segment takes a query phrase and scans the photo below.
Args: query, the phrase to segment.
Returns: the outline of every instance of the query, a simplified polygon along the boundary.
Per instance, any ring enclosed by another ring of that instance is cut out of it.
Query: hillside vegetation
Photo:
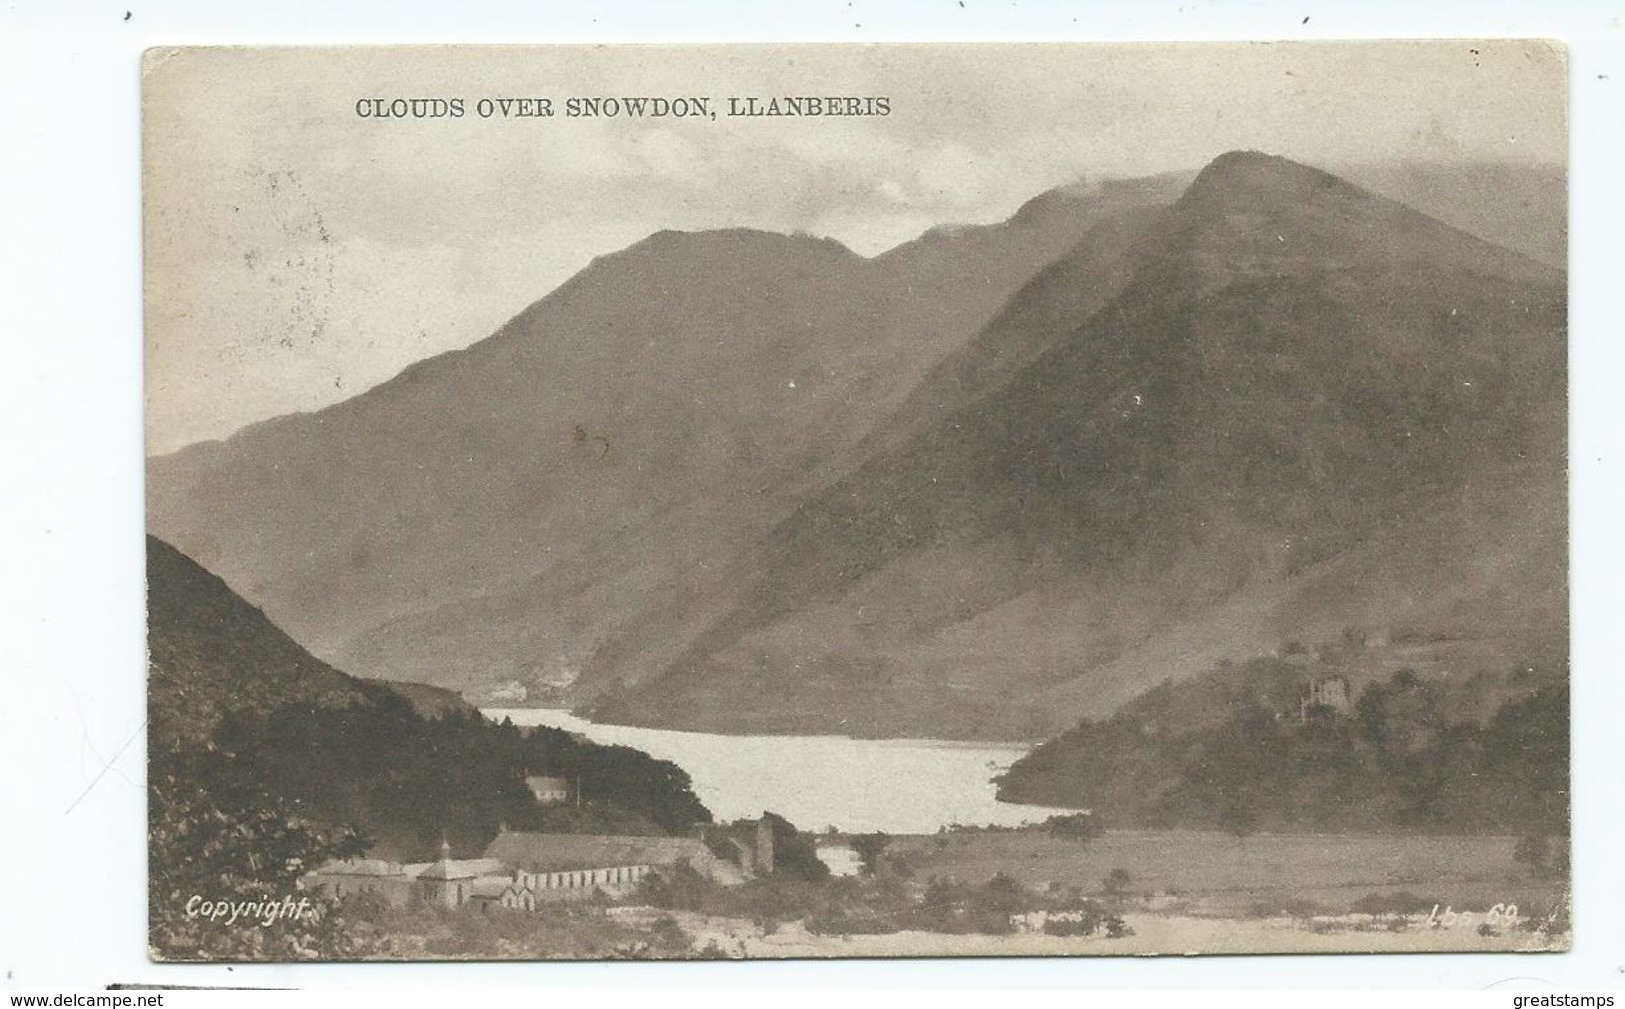
[[[1001,777],[999,797],[1009,801],[1091,808],[1103,822],[1120,826],[1224,829],[1241,836],[1261,830],[1349,830],[1356,829],[1494,832],[1532,836],[1567,833],[1569,702],[1567,669],[1551,656],[1501,671],[1449,677],[1402,668],[1385,675],[1363,671],[1365,646],[1322,648],[1318,657],[1294,645],[1289,654],[1224,665],[1194,680],[1160,685],[1103,720],[1085,722],[1034,749]],[[1302,706],[1307,682],[1342,676],[1351,683],[1348,707]]]

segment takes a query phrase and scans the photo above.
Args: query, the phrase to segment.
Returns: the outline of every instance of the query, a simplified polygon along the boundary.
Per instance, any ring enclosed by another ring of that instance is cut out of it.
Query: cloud
[[[1409,157],[1564,159],[1566,134],[1561,54],[1518,43],[1379,43],[1062,46],[503,48],[204,50],[168,60],[146,80],[150,448],[159,452],[287,410],[315,408],[361,391],[418,358],[473,342],[593,259],[659,230],[743,226],[826,235],[872,255],[938,224],[998,221],[1040,191],[1077,180],[1194,168],[1226,149],[1256,147],[1321,165]],[[551,95],[759,95],[889,95],[893,114],[882,118],[616,120],[361,120],[353,113],[357,97]]]

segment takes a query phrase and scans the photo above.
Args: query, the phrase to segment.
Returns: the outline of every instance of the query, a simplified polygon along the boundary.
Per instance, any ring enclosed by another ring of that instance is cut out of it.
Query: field
[[[860,935],[822,935],[795,921],[769,929],[739,920],[678,913],[676,921],[698,948],[720,955],[758,957],[869,957],[934,955],[1023,956],[1295,952],[1546,951],[1567,949],[1565,882],[1537,879],[1513,858],[1518,839],[1507,836],[1261,834],[1240,839],[1212,831],[1112,831],[1086,842],[1057,837],[1039,829],[973,830],[892,838],[885,863],[917,882],[943,878],[978,884],[1000,873],[1063,904],[1073,895],[1104,902],[1120,909],[1128,934],[1073,936],[1045,934],[1041,926],[1004,934],[949,934],[912,930]],[[1555,911],[1564,918],[1552,928],[1537,928]]]
[[[1311,924],[1284,919],[1243,920],[1144,913],[1126,916],[1131,933],[1124,938],[1051,936],[1046,934],[956,935],[912,931],[877,935],[830,936],[813,934],[800,925],[787,925],[769,933],[744,921],[696,920],[680,914],[676,920],[683,931],[695,938],[695,946],[723,956],[758,958],[850,958],[924,956],[1123,956],[1264,953],[1283,952],[1304,953],[1528,952],[1565,950],[1568,939],[1514,930],[1484,937],[1473,928],[1434,929],[1415,924],[1405,930],[1373,929],[1355,921]]]
[[[1366,896],[1409,894],[1439,907],[1482,914],[1498,904],[1516,904],[1526,915],[1549,908],[1567,885],[1536,879],[1514,860],[1515,836],[1492,836],[1260,834],[1240,839],[1212,831],[1110,831],[1084,844],[1033,830],[1014,831],[965,831],[894,839],[887,854],[902,857],[916,878],[948,877],[977,882],[1001,872],[1038,891],[1098,893],[1115,869],[1128,873],[1118,885],[1125,895],[1148,909],[1176,909],[1191,914],[1236,917],[1311,906],[1329,913],[1348,912]]]

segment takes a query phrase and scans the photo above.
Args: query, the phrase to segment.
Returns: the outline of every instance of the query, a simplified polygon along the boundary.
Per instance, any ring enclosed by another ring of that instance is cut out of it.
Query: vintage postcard
[[[1569,941],[1565,52],[1553,42],[1444,40],[1227,44],[160,49],[143,60],[150,659],[150,951],[159,960],[727,958],[1565,950]]]

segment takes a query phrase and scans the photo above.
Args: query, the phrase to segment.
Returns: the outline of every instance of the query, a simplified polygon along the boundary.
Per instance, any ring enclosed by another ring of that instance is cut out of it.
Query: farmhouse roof
[[[421,872],[417,878],[428,880],[458,880],[500,874],[505,870],[502,862],[492,858],[455,860],[443,859],[435,862]]]
[[[469,897],[480,899],[500,899],[509,889],[513,882],[510,878],[502,876],[483,876],[473,880],[470,885]]]
[[[404,875],[404,870],[401,864],[382,859],[365,859],[357,858],[331,861],[324,864],[315,871],[316,875],[331,876],[387,876]]]
[[[499,834],[486,849],[485,856],[515,868],[530,872],[545,872],[644,865],[670,865],[682,861],[697,863],[709,858],[709,851],[701,841],[692,838],[562,834],[527,832],[505,832]]]

